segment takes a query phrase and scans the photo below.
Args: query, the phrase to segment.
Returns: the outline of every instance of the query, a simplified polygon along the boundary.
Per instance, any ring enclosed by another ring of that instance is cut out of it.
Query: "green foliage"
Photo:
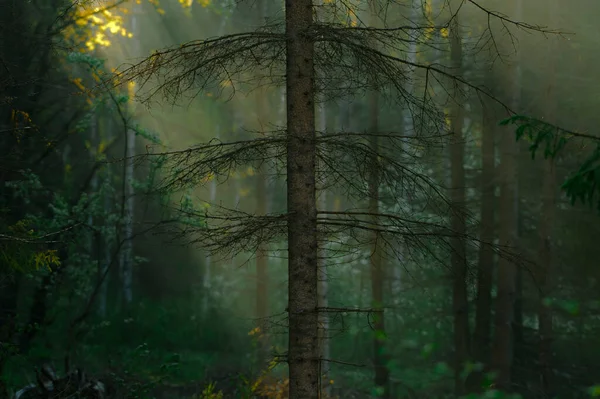
[[[515,134],[517,140],[524,140],[530,143],[529,148],[533,160],[540,149],[543,149],[543,159],[555,159],[560,152],[564,149],[569,140],[573,138],[573,134],[558,127],[537,119],[520,115],[515,115],[500,122],[500,125],[512,124],[517,126]],[[569,176],[561,187],[573,205],[578,201],[590,205],[595,205],[600,212],[600,145],[596,141],[596,148],[585,159],[577,171]],[[593,138],[587,136],[587,141]]]
[[[212,382],[206,386],[202,392],[202,395],[200,399],[223,399],[223,392],[221,391],[217,391],[216,384]]]
[[[600,145],[597,145],[594,151],[584,161],[578,170],[563,183],[562,187],[573,204],[579,200],[585,204],[593,205],[595,203],[599,212],[600,210]]]
[[[540,120],[520,115],[515,115],[500,122],[501,127],[512,124],[517,126],[515,134],[517,140],[523,140],[529,143],[529,150],[533,160],[537,154],[542,148],[544,159],[555,158],[560,151],[565,147],[568,137],[562,132],[560,128]]]

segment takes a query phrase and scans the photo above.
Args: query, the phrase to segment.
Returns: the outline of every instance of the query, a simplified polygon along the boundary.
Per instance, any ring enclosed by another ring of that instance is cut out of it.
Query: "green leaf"
[[[512,122],[512,118],[507,118],[505,119],[500,121],[499,124],[501,126],[505,126]]]

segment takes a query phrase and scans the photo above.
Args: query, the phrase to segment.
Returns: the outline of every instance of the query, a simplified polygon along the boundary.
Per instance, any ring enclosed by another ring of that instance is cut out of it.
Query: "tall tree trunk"
[[[132,291],[133,275],[133,234],[134,212],[135,201],[134,194],[134,171],[135,141],[136,135],[134,130],[129,128],[126,134],[125,163],[124,167],[123,214],[124,219],[123,230],[123,239],[124,240],[121,262],[121,266],[123,282],[123,301],[125,305],[129,305],[132,301],[133,297]],[[132,24],[131,30],[134,36],[139,35],[137,12],[139,7],[134,4],[131,18]],[[133,100],[130,103],[130,109],[133,110]],[[133,41],[138,44],[139,39]],[[136,55],[139,51],[133,51]]]
[[[133,172],[134,164],[133,157],[135,154],[135,132],[130,128],[127,133],[127,139],[125,161],[124,207],[123,212],[124,217],[123,230],[123,238],[124,242],[123,246],[121,267],[122,271],[123,293],[123,300],[125,305],[130,304],[133,298],[132,291],[133,269],[133,223],[134,201]]]
[[[552,231],[555,218],[556,204],[556,174],[553,159],[543,160],[543,172],[542,205],[539,232],[539,254],[537,280],[539,291],[538,313],[539,325],[539,355],[541,390],[543,398],[554,398],[554,392],[552,384],[552,348],[553,330],[552,309],[544,301],[551,293],[554,277],[554,263],[552,251]],[[560,121],[549,120],[556,114],[557,109],[556,86],[556,75],[555,64],[550,61],[548,75],[548,91],[545,95],[544,112],[548,121],[555,123]],[[555,19],[557,14],[557,4],[555,0],[551,0],[548,9],[549,17],[547,23],[551,24]],[[547,55],[549,61],[554,57],[555,49],[548,40]]]
[[[332,389],[329,376],[330,370],[330,362],[331,356],[330,352],[329,331],[329,314],[326,310],[319,313],[319,334],[320,374],[320,398],[330,398]],[[326,236],[319,237],[318,286],[318,305],[319,309],[324,309],[328,307],[329,284],[327,264]],[[316,121],[316,129],[322,137],[327,133],[328,123],[327,105],[324,96],[318,94],[318,117]],[[318,189],[318,211],[323,212],[328,212],[328,197],[330,196],[326,189],[327,183],[327,175],[323,173],[324,165],[319,165],[321,170],[319,174],[321,180]],[[325,16],[323,10],[323,0],[316,0],[315,4],[317,8],[317,20],[321,23],[325,23]]]
[[[99,297],[99,312],[102,317],[106,317],[107,312],[108,292],[108,269],[112,260],[112,250],[111,248],[114,243],[106,237],[103,244],[104,259],[99,262],[99,278],[104,279],[101,283]],[[112,187],[113,182],[110,162],[104,166],[104,182],[105,188],[103,206],[105,215],[109,215],[112,210],[114,200],[111,195],[110,191],[107,187]],[[109,117],[104,117],[99,120],[99,131],[101,139],[108,143],[112,140],[112,119]]]
[[[212,271],[214,261],[211,254],[207,253],[205,257],[204,272],[202,276],[202,286],[203,290],[202,295],[202,314],[205,318],[209,317],[210,301],[210,294]],[[212,176],[209,186],[209,202],[210,206],[215,206],[217,195],[218,185],[216,176]],[[218,140],[220,137],[221,126],[217,124],[216,131],[216,139]]]
[[[371,280],[374,339],[374,367],[375,371],[374,382],[377,387],[383,391],[380,397],[389,398],[389,373],[384,348],[386,339],[385,334],[384,312],[383,305],[384,277],[383,272],[382,241],[379,232],[373,231],[370,265]],[[379,149],[378,139],[376,135],[378,128],[378,92],[372,91],[369,98],[370,106],[370,145],[373,156],[372,167],[369,178],[369,212],[372,216],[372,224],[375,229],[378,224],[379,202],[379,183],[380,175],[377,164],[377,156]]]
[[[407,102],[402,112],[402,120],[403,134],[407,136],[416,134],[416,133],[413,121],[413,116]],[[420,13],[422,12],[422,5],[421,0],[409,0],[410,6],[410,21],[416,25],[419,20]],[[416,63],[417,47],[417,40],[410,40],[408,44],[408,50],[406,53],[407,61],[412,64]],[[404,88],[409,95],[413,95],[413,79],[410,75],[406,80],[405,86]],[[432,9],[437,10],[436,5],[432,3]]]
[[[267,319],[269,314],[268,305],[268,260],[267,243],[262,239],[258,245],[256,256],[256,314],[261,332],[261,341],[260,345],[262,361],[267,360],[269,347],[267,336]],[[256,177],[257,207],[257,215],[264,216],[268,213],[268,207],[266,169],[264,165],[257,170]],[[265,138],[267,133],[268,120],[267,115],[268,103],[267,105],[268,93],[264,88],[260,88],[257,92],[257,113],[261,137]],[[262,24],[266,17],[265,12],[266,2],[260,2],[256,4],[260,9],[260,23]]]
[[[498,288],[496,300],[495,327],[492,356],[492,363],[497,374],[496,387],[503,391],[510,391],[512,386],[511,375],[514,353],[513,336],[514,308],[516,292],[515,284],[517,272],[516,265],[513,259],[514,253],[512,257],[501,256],[498,263]],[[518,147],[512,132],[504,130],[500,136],[500,143],[501,163],[499,168],[500,184],[499,229],[499,243],[503,248],[507,248],[512,252],[516,251],[517,237],[517,184],[518,180],[517,161]],[[507,76],[511,109],[519,109],[520,97],[520,68],[518,64],[519,58],[515,57],[512,68],[508,68]],[[515,0],[516,11],[515,18],[521,21],[521,5],[520,0]]]
[[[495,189],[496,185],[495,178],[495,139],[496,125],[493,104],[489,101],[484,101],[482,109],[482,124],[483,128],[481,153],[482,161],[481,183],[480,230],[480,243],[477,273],[477,287],[475,323],[473,346],[473,354],[476,361],[484,365],[489,365],[492,312],[491,313],[492,301],[491,290],[492,290],[494,266],[494,253],[493,249],[495,214]],[[476,378],[476,385],[480,385],[480,378]],[[487,81],[491,82],[491,71],[489,74]]]
[[[375,88],[369,92],[369,135],[370,149],[372,156],[368,182],[369,198],[369,213],[372,217],[372,225],[374,229],[372,236],[372,243],[370,259],[371,287],[374,336],[373,344],[374,354],[374,384],[381,392],[379,397],[390,398],[389,371],[387,364],[387,357],[385,353],[385,343],[386,339],[383,301],[384,286],[383,257],[382,249],[383,241],[376,229],[379,223],[377,215],[380,213],[379,204],[380,174],[378,162],[379,144],[378,134],[379,130],[379,95]],[[370,27],[378,27],[378,0],[371,0],[369,4],[370,12]]]
[[[454,235],[451,240],[451,265],[453,285],[453,298],[452,303],[454,323],[454,347],[455,355],[454,359],[455,393],[461,396],[465,391],[465,385],[461,375],[469,354],[469,330],[467,284],[466,280],[467,274],[466,244],[464,238],[466,234],[465,196],[464,141],[462,130],[464,119],[462,99],[460,92],[461,88],[457,87],[453,94],[454,98],[451,121],[452,136],[450,146],[451,176],[451,188],[450,196],[453,208],[451,219],[451,224]],[[458,20],[458,16],[454,17],[451,29],[451,59],[454,70],[460,75],[462,68],[462,48]]]
[[[329,382],[330,348],[328,336],[329,326],[329,315],[327,311],[323,311],[319,313],[319,327],[320,359],[321,397],[328,398],[331,396],[331,386]],[[319,281],[318,290],[318,306],[320,310],[328,307],[328,295],[329,283],[328,279],[326,243],[325,237],[320,237],[319,254],[319,272],[318,277]],[[321,173],[321,186],[318,197],[318,205],[319,211],[327,212],[328,194],[325,187],[327,183],[325,174]],[[326,133],[327,123],[326,103],[320,100],[320,108],[319,117],[317,121],[317,130],[323,135]]]
[[[288,353],[289,375],[289,399],[317,399],[319,394],[318,311],[317,274],[318,252],[316,212],[315,161],[316,163],[314,60],[314,40],[309,32],[313,22],[313,9],[312,0],[286,0],[286,74],[287,118],[287,186],[288,221],[288,290],[289,334]]]
[[[511,386],[511,371],[513,354],[512,343],[512,328],[514,307],[516,267],[513,260],[501,255],[498,266],[498,290],[496,299],[495,330],[493,346],[492,361],[494,368],[498,372],[497,387],[503,390],[509,390]],[[500,221],[499,234],[500,245],[506,248],[513,248],[514,243],[516,210],[514,201],[516,180],[515,154],[516,146],[511,132],[505,131],[501,136],[501,155],[500,176],[501,174],[499,217]]]

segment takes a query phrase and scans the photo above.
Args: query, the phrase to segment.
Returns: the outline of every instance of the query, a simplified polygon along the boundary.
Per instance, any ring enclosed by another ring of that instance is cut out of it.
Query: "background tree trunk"
[[[489,364],[492,312],[491,313],[492,301],[491,290],[492,290],[494,267],[494,259],[493,242],[495,235],[495,189],[496,185],[495,168],[495,134],[497,130],[494,106],[490,100],[483,102],[482,117],[482,143],[481,150],[482,166],[481,177],[480,236],[481,245],[479,249],[479,254],[477,272],[477,292],[475,308],[475,323],[473,345],[473,353],[475,360],[485,366]],[[473,387],[479,391],[481,382],[480,375],[473,380]],[[489,71],[487,81],[491,83],[491,71]]]
[[[330,348],[328,336],[329,324],[329,316],[328,312],[324,311],[319,313],[319,331],[320,353],[321,360],[320,364],[321,392],[321,397],[327,398],[331,396],[331,385],[329,382]],[[319,272],[318,277],[319,281],[318,290],[318,307],[321,309],[328,307],[328,292],[329,286],[327,266],[327,251],[325,247],[326,238],[321,236],[319,244]],[[321,188],[318,194],[318,207],[319,211],[328,211],[328,194],[325,187],[327,183],[325,174],[321,174]],[[317,122],[317,129],[322,135],[326,134],[327,124],[327,119],[326,104],[321,98],[319,116]]]
[[[373,232],[372,237],[372,244],[370,258],[370,267],[372,296],[371,300],[373,313],[374,345],[374,367],[375,371],[374,382],[377,387],[382,390],[380,397],[389,398],[389,373],[384,348],[386,339],[385,332],[383,301],[384,282],[382,248],[383,242],[378,232]],[[378,226],[379,200],[379,173],[377,164],[378,144],[378,139],[375,135],[378,130],[378,94],[374,91],[370,93],[370,141],[371,151],[374,157],[372,161],[373,166],[369,178],[369,214],[373,215],[372,226]]]
[[[123,239],[124,240],[121,262],[123,289],[123,304],[128,305],[132,302],[133,296],[132,290],[133,278],[133,230],[135,201],[134,194],[134,161],[136,141],[136,134],[134,130],[129,128],[126,134],[124,169],[123,212],[124,219],[123,230]],[[137,14],[139,6],[134,3],[131,18],[131,32],[136,38],[139,33]],[[134,107],[133,100],[130,98],[130,111],[133,111]],[[134,45],[134,52],[137,57],[138,52]],[[134,43],[139,43],[139,40],[135,40]]]
[[[289,399],[316,399],[319,395],[318,311],[317,275],[318,251],[316,213],[315,163],[316,159],[314,63],[314,42],[309,32],[313,22],[313,9],[312,0],[287,0],[286,5],[286,33],[287,39],[286,58],[287,134],[287,193],[288,215],[288,284],[289,340],[288,353],[289,375]]]
[[[552,247],[553,226],[556,214],[556,176],[555,163],[551,158],[543,161],[543,172],[542,205],[539,229],[539,254],[537,280],[539,292],[538,314],[539,322],[539,356],[542,398],[554,398],[552,363],[553,318],[551,305],[544,301],[551,295],[554,279],[554,263]],[[555,64],[551,61],[554,57],[555,47],[549,39],[547,45],[547,56],[549,61],[548,82],[548,90],[545,94],[544,113],[548,122],[553,123],[560,122],[550,119],[557,115],[556,78]],[[557,5],[555,0],[551,0],[548,5],[548,23],[554,22],[557,15]]]
[[[455,394],[462,395],[465,391],[465,384],[461,375],[469,354],[469,330],[467,284],[466,280],[467,274],[466,244],[464,238],[466,234],[465,181],[464,156],[464,140],[462,131],[464,122],[463,101],[460,91],[462,89],[458,86],[453,95],[453,108],[451,112],[451,122],[452,136],[450,146],[451,176],[451,185],[450,196],[453,208],[451,219],[451,224],[454,236],[451,241],[452,252],[451,257],[451,265],[453,285],[453,297],[452,302],[454,322],[454,344],[455,356],[454,360]],[[462,46],[458,21],[458,16],[454,17],[451,29],[451,61],[456,74],[460,76],[462,68]]]
[[[513,257],[501,256],[498,263],[498,290],[496,299],[495,328],[492,357],[492,364],[497,373],[496,388],[505,391],[510,391],[512,387],[511,375],[514,353],[513,337],[514,308],[516,293],[516,286],[517,266]],[[501,163],[499,168],[500,184],[499,229],[499,244],[514,253],[517,242],[517,184],[518,180],[517,163],[518,146],[511,130],[503,129],[500,135],[500,143]],[[507,69],[508,93],[512,109],[519,109],[520,97],[520,70],[517,63],[518,55],[512,62],[512,68]],[[520,0],[515,0],[515,20],[521,20],[521,7]]]
[[[268,249],[267,242],[261,239],[258,245],[256,256],[256,314],[261,332],[261,361],[268,361],[268,356],[269,346],[267,336],[268,318],[269,314],[268,291]],[[257,216],[265,216],[268,212],[268,207],[266,169],[264,166],[260,166],[256,172],[256,186]],[[266,134],[268,130],[267,104],[268,96],[267,90],[259,89],[257,93],[257,114],[260,132],[262,138],[266,138]],[[262,1],[257,4],[261,11],[260,14],[262,24],[264,17],[264,5]]]
[[[208,252],[205,257],[204,272],[202,276],[202,314],[205,318],[209,317],[210,303],[210,292],[211,286],[212,270],[214,267],[214,261],[213,256]],[[217,177],[213,176],[209,186],[209,200],[210,206],[215,206],[218,193],[218,186]],[[215,138],[219,141],[221,134],[221,126],[217,124]]]
[[[99,313],[102,318],[107,316],[109,273],[108,270],[113,256],[112,252],[112,248],[115,243],[107,237],[103,241],[103,259],[99,260],[99,278],[103,278],[99,290]],[[103,200],[104,214],[110,214],[114,203],[114,199],[108,187],[111,186],[113,177],[110,163],[106,164],[103,169],[103,183],[106,188]],[[99,133],[100,139],[109,144],[113,138],[112,133],[112,119],[102,114],[98,122]]]
[[[370,255],[371,293],[371,305],[373,312],[373,319],[374,339],[373,343],[374,355],[374,383],[379,392],[381,398],[390,398],[389,372],[385,350],[386,339],[384,313],[384,300],[383,295],[385,287],[384,278],[382,249],[383,241],[379,232],[373,231]],[[369,200],[369,213],[372,217],[372,225],[375,229],[379,224],[379,220],[377,216],[380,212],[379,203],[380,175],[378,158],[379,150],[379,139],[377,135],[379,131],[379,93],[373,88],[369,93],[369,127],[368,131],[369,135],[370,149],[372,156],[368,180]],[[370,27],[379,27],[378,0],[371,0],[369,4],[370,14]]]

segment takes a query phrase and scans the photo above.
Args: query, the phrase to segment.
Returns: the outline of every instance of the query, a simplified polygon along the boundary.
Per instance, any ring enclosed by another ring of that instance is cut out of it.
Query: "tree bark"
[[[382,248],[383,242],[380,233],[375,230],[372,235],[370,262],[371,286],[371,304],[373,311],[373,320],[374,338],[373,342],[374,358],[374,383],[379,391],[380,398],[390,398],[389,373],[385,351],[386,334],[385,330],[384,307],[384,278]],[[369,140],[372,157],[368,180],[369,200],[369,212],[372,216],[372,225],[375,229],[379,224],[379,219],[376,215],[380,213],[379,204],[380,174],[378,162],[379,142],[377,134],[379,130],[379,94],[374,87],[369,93]],[[378,0],[371,0],[369,4],[370,14],[370,27],[378,27]]]
[[[261,239],[258,245],[256,256],[256,314],[258,321],[258,325],[261,331],[261,340],[260,344],[261,356],[263,362],[267,361],[269,348],[267,336],[268,318],[269,312],[268,305],[268,262],[267,243]],[[257,216],[265,216],[268,211],[267,184],[265,167],[262,166],[257,169],[256,174],[257,208]],[[267,92],[263,89],[259,89],[257,101],[257,114],[260,126],[260,132],[262,138],[266,137],[267,115]]]
[[[214,260],[211,254],[207,253],[205,257],[204,270],[202,277],[202,313],[203,317],[208,318],[211,305],[210,302],[210,293],[212,277],[212,270],[214,267]],[[217,176],[212,176],[209,186],[209,206],[215,206],[218,192]],[[220,139],[221,125],[216,125],[216,140]]]
[[[386,337],[385,332],[383,301],[384,282],[382,248],[382,240],[378,232],[372,232],[372,244],[370,260],[372,299],[374,339],[373,343],[374,353],[374,382],[376,387],[382,390],[381,398],[389,398],[389,371],[387,367],[387,360],[384,351]],[[378,225],[379,201],[379,174],[377,157],[379,145],[376,134],[378,130],[378,92],[372,91],[369,98],[370,108],[370,145],[373,158],[372,162],[373,166],[369,174],[369,212],[373,217],[372,223],[374,227]]]
[[[508,392],[512,389],[511,374],[514,353],[513,336],[514,308],[516,292],[515,281],[516,283],[517,268],[514,259],[517,242],[517,184],[518,180],[517,161],[518,147],[512,132],[505,129],[501,133],[500,143],[501,163],[499,168],[500,184],[499,227],[499,244],[513,253],[511,257],[501,256],[498,265],[498,290],[496,299],[495,328],[492,356],[492,364],[497,373],[496,388]],[[511,109],[519,109],[520,97],[520,71],[517,56],[513,62],[513,66],[508,69],[507,78]],[[515,18],[521,21],[521,0],[515,0]]]
[[[539,355],[541,390],[543,398],[554,398],[552,366],[553,315],[551,307],[544,301],[551,293],[554,277],[554,270],[552,248],[552,230],[555,218],[556,202],[556,173],[553,159],[543,160],[542,174],[543,172],[542,205],[539,232],[539,254],[537,280],[539,291],[538,313],[539,323]],[[555,115],[557,110],[556,87],[556,75],[555,64],[550,61],[548,75],[548,91],[545,96],[544,113],[548,120]],[[549,16],[548,23],[555,19],[557,8],[556,0],[551,0],[548,9]],[[548,59],[552,60],[555,50],[550,41],[546,50]]]
[[[455,393],[460,396],[465,393],[465,385],[462,376],[463,367],[469,356],[469,330],[467,284],[466,280],[467,274],[466,244],[464,238],[466,234],[465,196],[464,141],[462,132],[464,119],[463,105],[459,86],[454,93],[451,122],[452,133],[450,147],[451,173],[451,188],[450,196],[453,208],[451,219],[451,224],[454,235],[451,240],[451,263],[453,286],[453,298],[452,303],[454,322],[454,347],[455,355],[454,359]],[[462,48],[458,20],[458,16],[454,17],[451,29],[451,61],[456,73],[460,75],[462,67]]]
[[[496,384],[499,389],[509,390],[511,385],[511,371],[513,354],[512,347],[512,327],[514,311],[516,267],[513,261],[501,255],[498,265],[498,291],[496,300],[495,331],[492,356],[494,368],[499,373]],[[500,221],[499,241],[503,248],[513,248],[514,242],[516,210],[514,198],[516,190],[515,143],[511,132],[503,132],[501,139],[501,155],[502,159],[500,167],[501,179],[499,215]]]
[[[330,348],[328,335],[329,327],[329,316],[328,312],[324,311],[319,313],[319,329],[320,359],[321,397],[329,398],[331,395],[331,384],[329,383],[330,359]],[[326,237],[320,237],[319,244],[319,272],[318,277],[319,281],[318,290],[318,305],[319,309],[328,308],[328,297],[329,285],[327,265]],[[327,211],[328,201],[328,194],[325,187],[327,183],[326,176],[322,173],[321,182],[318,198],[318,206],[320,211]],[[326,106],[325,102],[321,101],[320,108],[319,117],[317,121],[317,129],[322,135],[326,134],[327,125],[326,121],[327,119]]]
[[[113,256],[111,247],[115,244],[107,237],[103,237],[103,259],[99,260],[98,278],[102,280],[99,290],[99,313],[102,318],[106,317],[107,313],[108,291],[108,278],[107,273]],[[111,118],[107,117],[102,112],[98,122],[98,126],[100,138],[108,144],[112,139],[112,129],[113,127]],[[113,210],[114,199],[111,195],[110,190],[105,190],[103,197],[103,211],[108,216]],[[108,187],[113,183],[112,166],[107,163],[103,168],[103,178],[105,186]]]
[[[316,162],[314,60],[314,40],[311,36],[310,29],[313,23],[313,9],[312,0],[286,0],[286,75],[287,119],[287,192],[288,214],[288,290],[289,334],[288,353],[289,375],[289,399],[316,399],[319,395],[318,311],[317,236],[316,211],[315,162]]]
[[[129,128],[126,133],[125,153],[123,203],[123,239],[124,240],[121,262],[121,268],[123,281],[123,299],[124,305],[128,305],[132,302],[133,296],[132,292],[133,274],[133,229],[135,200],[134,195],[134,171],[135,141],[136,135],[134,130]],[[138,21],[136,13],[138,7],[134,5],[131,19],[132,25],[132,33],[138,36]],[[137,43],[138,39],[133,42]]]
[[[552,285],[553,270],[552,247],[551,239],[552,235],[552,228],[555,217],[555,196],[556,178],[554,165],[551,160],[545,160],[543,170],[542,209],[540,225],[540,243],[537,282],[539,286],[538,316],[539,320],[539,356],[542,398],[554,398],[552,386],[552,339],[553,333],[552,308],[545,303],[545,299],[550,293]]]
[[[490,101],[486,101],[483,105],[482,119],[483,125],[481,154],[482,160],[481,184],[480,231],[480,243],[477,273],[477,289],[473,353],[476,361],[484,365],[488,365],[490,347],[492,314],[491,310],[492,304],[492,298],[491,293],[493,281],[494,261],[493,242],[494,238],[495,208],[495,143],[494,134],[496,130],[493,106]],[[477,378],[477,386],[481,379]]]

